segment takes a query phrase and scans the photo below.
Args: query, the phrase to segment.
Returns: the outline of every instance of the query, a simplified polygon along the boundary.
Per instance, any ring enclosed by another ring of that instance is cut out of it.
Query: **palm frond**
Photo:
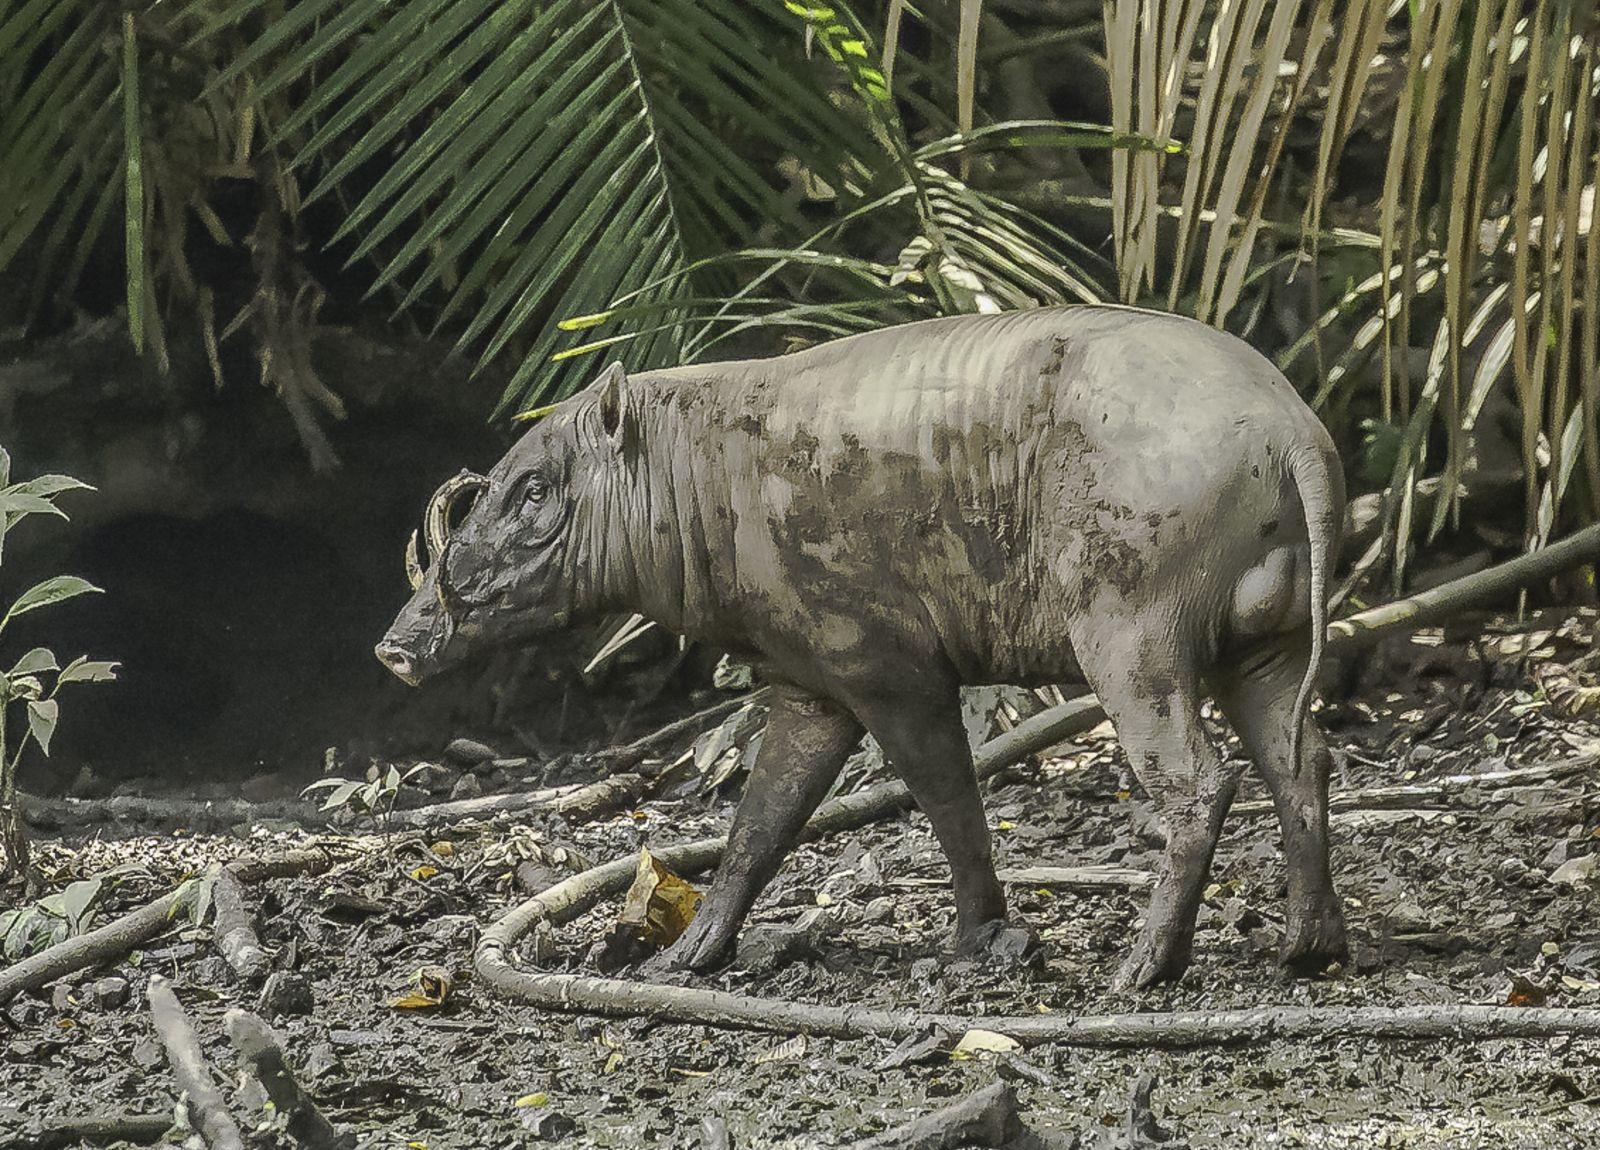
[[[401,308],[435,302],[435,327],[461,319],[461,343],[477,347],[481,361],[511,353],[519,364],[501,409],[572,391],[582,378],[566,361],[554,361],[561,318],[597,311],[616,297],[654,283],[652,300],[666,304],[695,292],[690,276],[675,276],[697,260],[754,237],[757,226],[794,227],[779,166],[784,159],[838,190],[851,186],[859,152],[874,147],[865,126],[836,107],[824,86],[810,81],[799,28],[763,6],[706,5],[693,0],[410,0],[301,0],[289,18],[269,24],[221,77],[258,72],[260,91],[290,93],[297,108],[278,129],[296,170],[315,173],[312,200],[338,192],[353,200],[336,234],[350,262],[374,260],[373,291],[399,287]],[[678,338],[669,327],[621,349],[636,368],[677,360]],[[257,0],[232,0],[207,27],[209,32],[252,19]]]

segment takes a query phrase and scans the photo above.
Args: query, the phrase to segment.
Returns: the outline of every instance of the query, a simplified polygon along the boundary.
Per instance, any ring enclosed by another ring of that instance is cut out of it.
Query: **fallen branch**
[[[99,799],[49,798],[19,792],[18,804],[25,821],[38,830],[59,830],[110,823],[159,828],[181,827],[198,832],[225,830],[239,824],[269,819],[290,821],[305,826],[323,826],[329,819],[314,803],[286,800],[257,802],[241,799],[173,799],[126,795]]]
[[[856,1143],[853,1150],[951,1150],[966,1146],[1000,1147],[1020,1137],[1023,1127],[1014,1090],[1008,1084],[996,1082],[957,1102],[876,1136]]]
[[[0,1007],[20,993],[36,990],[71,972],[120,957],[166,930],[191,894],[187,883],[90,932],[66,940],[0,971]],[[328,847],[317,846],[289,851],[277,856],[236,861],[227,867],[242,883],[326,870],[337,860]]]
[[[622,747],[607,749],[596,753],[592,758],[605,764],[609,771],[618,772],[630,770],[643,760],[654,748],[691,732],[697,735],[715,721],[733,713],[746,705],[763,701],[770,690],[764,687],[737,697],[722,701],[685,718],[669,724]]]
[[[237,877],[226,868],[218,866],[211,878],[211,895],[214,917],[213,935],[217,949],[242,981],[253,984],[265,978],[270,969],[270,958],[261,946],[243,898],[243,892]]]
[[[72,1117],[44,1119],[25,1128],[17,1145],[18,1150],[58,1150],[90,1144],[125,1142],[144,1144],[159,1142],[173,1125],[172,1115],[168,1113],[151,1115],[141,1114],[123,1114],[94,1117]]]
[[[552,812],[574,821],[586,821],[637,802],[656,782],[643,774],[621,773],[584,785],[570,784],[511,794],[500,794],[446,802],[394,812],[389,816],[390,826],[411,829],[424,829],[455,822],[487,819],[498,815]]]
[[[1415,628],[1450,613],[1485,603],[1585,563],[1600,561],[1600,524],[1576,532],[1559,542],[1476,573],[1329,624],[1329,647],[1367,644],[1392,631]]]
[[[165,976],[151,975],[147,995],[154,1024],[181,1092],[186,1096],[191,1125],[200,1133],[211,1150],[244,1150],[244,1143],[238,1127],[233,1120],[200,1051],[195,1033]]]
[[[561,800],[583,789],[579,784],[568,784],[525,792],[499,794],[438,803],[410,809],[393,811],[387,819],[394,828],[424,829],[442,824],[472,819],[483,819],[502,814],[521,814],[552,807]]]
[[[276,1110],[285,1117],[287,1133],[295,1143],[311,1150],[348,1150],[355,1142],[355,1134],[348,1132],[340,1135],[293,1076],[277,1037],[262,1019],[247,1011],[232,1008],[224,1017],[224,1028],[247,1071],[259,1081]]]
[[[1140,889],[1153,886],[1157,876],[1151,871],[1113,865],[1092,866],[1036,866],[999,870],[996,875],[1002,883],[1009,884],[1089,890]]]
[[[1329,799],[1329,812],[1360,810],[1403,809],[1426,806],[1446,801],[1453,793],[1474,787],[1492,789],[1556,781],[1593,770],[1600,764],[1600,755],[1587,754],[1554,762],[1497,771],[1446,776],[1423,783],[1387,786],[1332,794]],[[1237,803],[1233,811],[1245,816],[1269,814],[1275,809],[1270,798]]]

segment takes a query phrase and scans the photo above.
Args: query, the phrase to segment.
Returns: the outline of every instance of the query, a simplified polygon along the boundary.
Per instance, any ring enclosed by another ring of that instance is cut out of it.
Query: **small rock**
[[[436,941],[448,944],[464,940],[470,940],[477,928],[477,920],[471,915],[461,914],[439,916],[426,922],[421,928],[421,932]]]
[[[1513,856],[1502,860],[1498,866],[1496,871],[1498,879],[1503,883],[1509,885],[1517,883],[1524,879],[1530,869],[1522,859]]]
[[[478,775],[468,773],[463,775],[456,780],[449,793],[449,799],[455,801],[478,798],[483,794],[483,785]]]
[[[342,1064],[334,1050],[332,1043],[327,1041],[320,1041],[312,1044],[307,1053],[303,1070],[304,1080],[314,1083],[342,1070]]]
[[[1392,933],[1419,933],[1431,930],[1435,925],[1432,916],[1416,901],[1406,900],[1388,909],[1385,916]]]
[[[361,1047],[369,1047],[381,1045],[384,1040],[382,1035],[372,1030],[350,1029],[330,1029],[329,1034],[329,1041],[334,1046]]]
[[[879,896],[869,901],[863,909],[862,916],[864,921],[871,924],[891,922],[895,919],[896,900],[888,896]]]
[[[1549,881],[1554,884],[1578,887],[1588,887],[1595,876],[1597,865],[1600,861],[1600,855],[1588,855],[1570,859],[1563,863],[1549,875]]]
[[[164,1050],[159,1042],[155,1038],[147,1037],[136,1042],[131,1052],[132,1059],[137,1065],[146,1070],[150,1070],[162,1064],[165,1060]]]
[[[95,1004],[102,1009],[114,1009],[121,1006],[128,1000],[130,989],[127,980],[114,976],[98,979],[91,987],[90,995]]]
[[[575,1120],[566,1115],[543,1108],[526,1108],[521,1116],[522,1125],[529,1135],[535,1139],[552,1141],[566,1138],[577,1131],[578,1125]]]
[[[1564,839],[1556,842],[1542,860],[1542,867],[1548,869],[1558,868],[1569,859],[1569,843]]]
[[[433,795],[439,795],[450,791],[457,778],[456,771],[441,764],[429,763],[422,763],[410,780],[413,785]]]
[[[759,924],[745,929],[737,945],[735,962],[740,968],[751,973],[767,973],[796,960],[814,956],[815,948],[811,931],[791,926]]]
[[[466,766],[472,766],[497,758],[497,752],[491,747],[479,741],[468,738],[456,738],[447,745],[444,752],[446,758]]]
[[[270,1020],[279,1016],[306,1015],[313,1011],[315,1003],[311,983],[302,975],[291,972],[279,971],[270,975],[263,986],[258,1002],[259,1011]]]
[[[51,991],[51,1003],[53,1008],[60,1012],[71,1011],[78,1003],[72,986],[64,983],[57,983]]]

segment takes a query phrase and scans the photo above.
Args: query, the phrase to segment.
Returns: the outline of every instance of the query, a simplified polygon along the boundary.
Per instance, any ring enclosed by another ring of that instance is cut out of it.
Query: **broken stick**
[[[279,1040],[264,1020],[249,1012],[238,1008],[227,1011],[224,1021],[226,1033],[248,1072],[259,1081],[276,1110],[285,1117],[287,1134],[298,1144],[310,1150],[349,1150],[356,1141],[352,1132],[340,1134],[301,1087],[290,1070]]]
[[[153,1021],[180,1089],[186,1097],[191,1124],[201,1135],[211,1150],[244,1150],[242,1135],[229,1112],[200,1050],[196,1034],[166,978],[160,975],[152,975],[147,993]]]
[[[237,878],[226,868],[217,865],[211,877],[211,894],[214,916],[214,938],[217,949],[242,981],[252,984],[264,979],[270,970],[270,958],[261,946],[245,904],[242,888]]]
[[[1024,1132],[1015,1093],[1008,1084],[996,1082],[953,1104],[856,1144],[853,1150],[951,1150],[967,1146],[1001,1147],[1019,1138]]]

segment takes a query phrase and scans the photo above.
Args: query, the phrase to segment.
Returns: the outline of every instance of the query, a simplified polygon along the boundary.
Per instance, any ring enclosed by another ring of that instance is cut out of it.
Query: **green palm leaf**
[[[585,366],[554,363],[560,318],[597,311],[617,297],[647,288],[645,302],[670,304],[697,294],[693,281],[716,269],[684,274],[697,260],[753,239],[758,226],[798,229],[777,168],[785,159],[837,187],[845,187],[861,153],[874,147],[868,128],[830,100],[827,85],[809,74],[801,25],[777,5],[707,5],[697,0],[400,0],[300,0],[287,16],[266,24],[217,81],[251,74],[262,93],[288,93],[293,109],[276,133],[297,170],[313,173],[312,200],[337,192],[350,204],[335,235],[348,261],[374,260],[373,291],[399,288],[400,307],[431,307],[434,324],[454,324],[483,360],[511,353],[520,364],[501,408],[569,392],[582,382]],[[624,346],[630,365],[641,368],[679,358],[679,340],[669,324]],[[259,21],[259,0],[231,0],[201,27],[201,37]]]

